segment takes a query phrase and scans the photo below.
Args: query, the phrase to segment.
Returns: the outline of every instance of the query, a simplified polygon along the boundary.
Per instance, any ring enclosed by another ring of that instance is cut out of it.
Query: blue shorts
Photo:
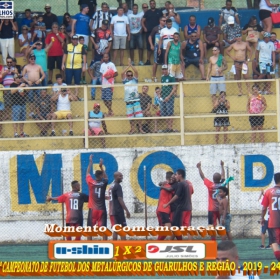
[[[129,45],[130,49],[136,49],[136,47],[139,49],[143,49],[143,42],[142,33],[138,32],[140,33],[132,34],[130,34],[131,37],[130,38]]]
[[[0,102],[0,111],[3,111],[5,108],[5,106],[3,102]]]
[[[102,100],[108,101],[112,101],[112,99],[113,93],[112,88],[102,88],[102,97],[101,95]]]
[[[265,234],[268,229],[268,221],[264,220],[264,224],[261,229],[261,233],[264,234]]]
[[[226,231],[226,232],[230,232],[230,223],[232,219],[231,214],[228,213],[226,216],[225,221],[225,226],[224,224]]]
[[[136,102],[127,102],[126,105],[126,113],[128,118],[136,118],[143,117],[143,115],[140,103],[139,101],[134,101]]]
[[[169,99],[167,102],[161,102],[160,105],[160,115],[163,116],[173,116],[174,112],[174,98]]]
[[[15,121],[25,121],[26,119],[26,105],[13,105],[12,108],[12,120]]]
[[[40,89],[35,89],[33,90],[29,90],[28,93],[28,101],[31,103],[33,103],[35,98],[35,95],[37,99],[40,95]],[[31,87],[39,87],[42,85],[40,84],[36,85],[32,85]]]

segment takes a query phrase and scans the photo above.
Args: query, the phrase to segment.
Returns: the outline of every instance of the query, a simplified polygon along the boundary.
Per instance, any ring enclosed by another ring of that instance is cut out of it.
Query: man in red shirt
[[[270,215],[268,223],[268,227],[270,231],[272,238],[272,245],[271,245],[275,256],[278,261],[280,261],[280,252],[279,248],[280,240],[280,173],[276,173],[275,175],[274,173],[274,180],[276,185],[272,188],[268,189],[265,193],[262,202],[263,207],[261,217],[261,223],[263,226],[265,221],[264,219],[268,206]]]
[[[216,226],[217,224],[217,219],[220,223],[219,203],[217,199],[217,198],[219,194],[219,187],[221,187],[223,182],[225,181],[225,177],[224,162],[222,161],[220,162],[221,166],[221,174],[219,173],[214,173],[213,176],[213,182],[206,178],[203,173],[201,167],[201,163],[200,161],[197,165],[201,179],[204,181],[204,185],[208,188],[208,224]],[[210,239],[215,240],[214,236]]]
[[[171,187],[172,182],[171,178],[174,173],[170,171],[169,171],[167,172],[166,173],[166,181],[163,185],[164,188],[161,188],[160,191],[158,202],[158,206],[156,212],[158,218],[159,224],[159,226],[167,226],[169,229],[171,226],[171,209],[170,205],[164,209],[163,205],[168,203],[172,198],[172,193],[173,189]],[[167,237],[164,236],[160,236],[159,234],[158,239],[159,240],[163,240]],[[170,190],[165,190],[168,189]]]
[[[90,155],[89,160],[89,164],[87,170],[86,177],[86,181],[88,185],[89,189],[89,201],[88,205],[89,209],[88,216],[88,226],[98,225],[99,227],[103,226],[107,227],[107,214],[105,202],[105,195],[106,189],[108,182],[108,178],[103,168],[103,161],[101,158],[99,164],[100,170],[95,170],[95,179],[91,178],[90,172],[93,164],[92,161],[93,155]],[[107,236],[103,235],[103,240],[107,240]],[[91,240],[91,237],[87,238]]]
[[[63,33],[59,32],[59,27],[57,23],[53,23],[52,25],[52,29],[51,33],[48,34],[45,40],[46,46],[47,44],[46,48],[48,48],[48,46],[52,41],[53,43],[51,47],[48,52],[48,60],[49,80],[48,84],[52,84],[53,70],[54,69],[60,69],[60,73],[63,77],[63,73],[61,69],[62,64],[63,52],[63,48],[65,41],[65,36]]]
[[[49,201],[54,200],[59,202],[60,203],[65,203],[66,207],[66,226],[75,226],[73,227],[83,226],[83,206],[84,202],[88,202],[88,195],[81,193],[80,192],[80,185],[78,181],[72,181],[71,185],[72,187],[72,191],[61,195],[62,196],[54,197],[47,196],[46,200]],[[75,240],[79,240],[82,238],[78,235]],[[71,236],[70,236],[65,239],[70,240],[71,240]]]
[[[174,204],[173,206],[175,209],[172,219],[172,226],[175,226],[180,227],[184,225],[185,226],[189,226],[191,217],[192,207],[191,195],[192,195],[191,189],[185,178],[185,170],[179,168],[176,172],[176,178],[177,184],[172,185],[173,190],[175,190],[175,194],[171,200],[166,204],[163,205],[164,208],[167,208],[170,204]],[[177,240],[182,240],[182,236],[176,236]]]

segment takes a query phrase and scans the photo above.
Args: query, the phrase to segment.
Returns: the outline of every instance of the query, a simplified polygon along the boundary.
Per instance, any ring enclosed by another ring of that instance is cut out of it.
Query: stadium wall
[[[88,193],[85,177],[89,155],[94,154],[93,169],[97,168],[99,159],[103,158],[110,185],[113,181],[113,173],[118,170],[123,173],[124,177],[123,181],[124,199],[132,215],[127,225],[145,226],[144,211],[144,186],[146,181],[147,193],[148,225],[158,225],[155,213],[159,191],[157,184],[164,179],[166,171],[181,168],[186,168],[187,179],[194,184],[193,205],[193,216],[192,223],[196,226],[207,226],[207,208],[208,192],[199,176],[196,166],[198,161],[202,161],[202,168],[206,176],[211,179],[214,172],[220,172],[220,160],[225,161],[226,177],[233,176],[235,180],[229,183],[230,197],[230,209],[233,216],[232,227],[234,236],[259,236],[260,228],[257,222],[260,218],[260,204],[258,200],[260,190],[273,184],[273,173],[280,170],[279,156],[280,152],[280,145],[275,143],[268,144],[228,145],[157,148],[124,149],[82,150],[70,150],[14,152],[2,152],[0,156],[0,183],[2,187],[0,202],[1,242],[8,242],[45,241],[49,239],[43,232],[45,223],[56,223],[62,225],[61,205],[45,202],[46,195],[58,196],[63,192],[70,191],[71,180],[80,180],[82,192]],[[84,214],[86,218],[87,211]]]

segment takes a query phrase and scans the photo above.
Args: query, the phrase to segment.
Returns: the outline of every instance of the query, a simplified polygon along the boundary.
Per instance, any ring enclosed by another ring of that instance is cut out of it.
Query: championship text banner
[[[49,241],[49,258],[53,260],[66,259],[75,260],[79,259],[116,260],[157,260],[164,259],[165,261],[170,260],[182,260],[187,259],[192,260],[196,259],[205,260],[215,260],[217,253],[217,245],[215,241],[170,241],[133,241],[128,240],[124,241],[112,241],[108,242],[104,241]]]

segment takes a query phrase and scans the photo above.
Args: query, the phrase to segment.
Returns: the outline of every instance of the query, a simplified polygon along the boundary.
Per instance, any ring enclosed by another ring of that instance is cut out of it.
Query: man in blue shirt
[[[88,46],[89,40],[90,29],[89,25],[90,21],[90,17],[87,15],[89,11],[89,8],[87,4],[82,4],[81,7],[81,12],[75,15],[73,20],[72,21],[72,25],[71,38],[75,33],[75,35],[84,37],[84,44]]]
[[[26,9],[25,12],[25,17],[26,18],[22,19],[21,26],[26,25],[30,28],[30,25],[32,21],[31,12],[31,10],[30,9]]]

